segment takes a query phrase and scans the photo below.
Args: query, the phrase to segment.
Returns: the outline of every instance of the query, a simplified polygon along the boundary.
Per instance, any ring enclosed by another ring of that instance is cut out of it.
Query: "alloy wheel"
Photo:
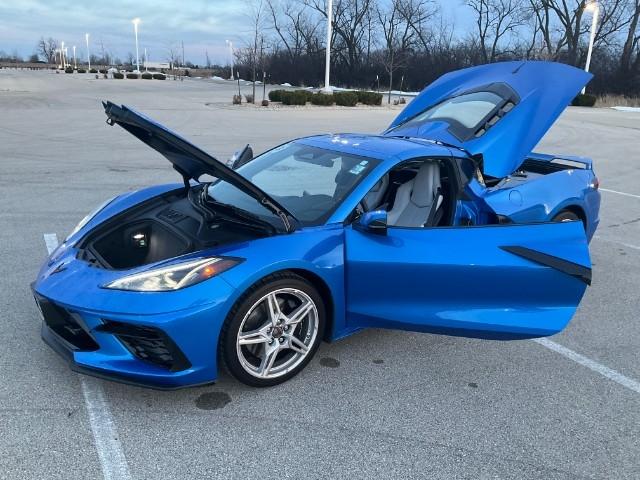
[[[272,379],[285,375],[302,363],[311,350],[317,337],[319,320],[318,309],[311,297],[301,290],[294,288],[281,288],[268,293],[255,302],[247,312],[242,321],[236,339],[236,352],[241,365],[246,372],[255,377],[263,379]]]

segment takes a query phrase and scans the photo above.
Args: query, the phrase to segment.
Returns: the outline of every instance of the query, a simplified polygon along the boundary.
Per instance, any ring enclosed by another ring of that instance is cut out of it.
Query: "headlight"
[[[81,220],[67,237],[67,239],[71,237],[75,234],[81,229],[96,215],[117,197],[112,197],[114,198],[109,199],[102,203],[96,208],[88,214]]]
[[[123,277],[108,284],[104,285],[105,288],[145,292],[152,292],[175,291],[201,282],[228,270],[243,260],[223,257],[204,258],[192,259],[192,260]]]

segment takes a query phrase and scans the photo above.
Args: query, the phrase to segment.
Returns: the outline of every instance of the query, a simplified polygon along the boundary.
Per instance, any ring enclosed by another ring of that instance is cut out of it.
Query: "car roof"
[[[402,161],[418,157],[452,157],[452,150],[438,143],[426,140],[353,133],[340,133],[338,134],[329,134],[306,137],[295,140],[294,142],[325,149],[382,160],[382,168],[387,169]]]

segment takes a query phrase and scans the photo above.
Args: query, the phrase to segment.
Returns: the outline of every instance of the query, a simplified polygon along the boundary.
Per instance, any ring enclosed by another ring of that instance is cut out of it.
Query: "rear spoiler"
[[[585,157],[566,155],[561,155],[563,156],[538,153],[532,152],[526,159],[541,162],[546,162],[557,165],[566,169],[573,169],[592,170],[592,159]]]

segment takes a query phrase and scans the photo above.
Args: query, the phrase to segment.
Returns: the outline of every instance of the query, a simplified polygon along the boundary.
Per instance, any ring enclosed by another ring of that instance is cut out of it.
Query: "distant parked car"
[[[597,180],[589,159],[530,153],[534,147],[591,76],[567,65],[539,62],[508,62],[476,67],[447,74],[428,87],[406,107],[381,135],[347,134],[319,135],[293,140],[254,158],[248,147],[228,166],[170,130],[128,107],[104,103],[109,124],[117,124],[166,157],[182,178],[182,184],[161,185],[123,194],[104,203],[85,217],[43,265],[32,288],[44,320],[42,337],[78,371],[160,389],[214,382],[221,361],[239,381],[256,386],[274,385],[295,376],[310,361],[322,340],[335,341],[369,326],[492,339],[519,339],[552,335],[562,330],[572,317],[592,277],[588,243],[597,226],[600,199]],[[213,181],[199,180],[205,175],[217,178]]]

